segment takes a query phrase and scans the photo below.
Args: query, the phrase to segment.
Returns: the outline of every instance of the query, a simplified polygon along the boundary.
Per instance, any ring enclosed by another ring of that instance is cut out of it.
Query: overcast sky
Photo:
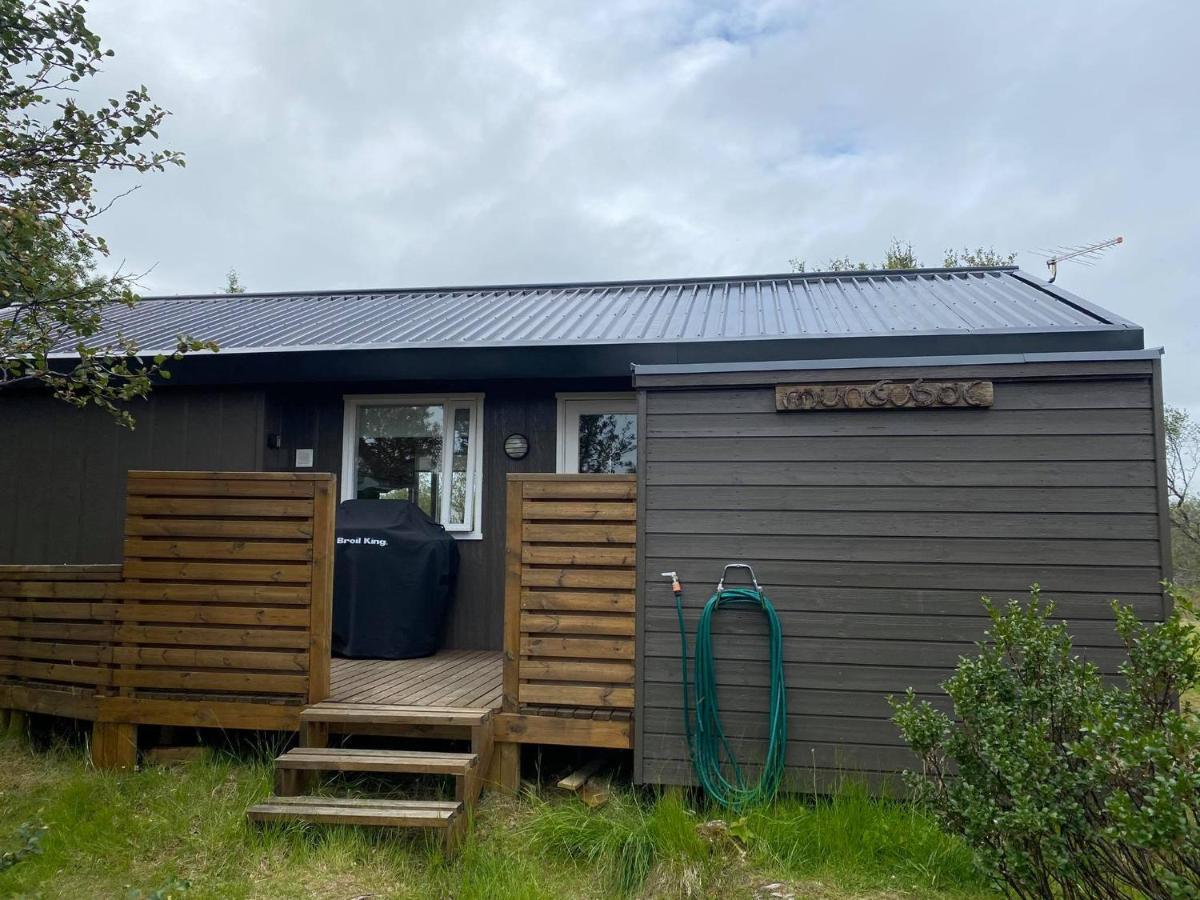
[[[99,87],[109,95],[142,82],[173,115],[162,131],[163,145],[186,152],[188,168],[152,176],[99,221],[117,257],[144,271],[147,293],[217,291],[232,266],[252,291],[774,273],[796,256],[818,269],[833,255],[878,260],[892,236],[911,241],[925,265],[940,265],[945,248],[967,244],[1017,251],[1022,268],[1045,275],[1038,249],[1126,237],[1094,267],[1062,266],[1063,286],[1146,326],[1147,344],[1167,346],[1167,400],[1200,411],[1200,127],[1198,120],[1200,3],[1056,2],[624,2],[462,3],[265,0],[93,0],[89,22],[115,52]]]

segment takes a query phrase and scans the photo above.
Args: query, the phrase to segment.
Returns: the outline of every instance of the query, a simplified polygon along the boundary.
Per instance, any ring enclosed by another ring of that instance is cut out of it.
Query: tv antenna
[[[1123,235],[1108,240],[1080,247],[1060,247],[1053,251],[1041,251],[1042,255],[1046,255],[1046,265],[1050,273],[1049,283],[1054,283],[1057,276],[1057,269],[1058,263],[1066,261],[1073,261],[1088,265],[1092,265],[1097,258],[1107,249],[1123,243]]]

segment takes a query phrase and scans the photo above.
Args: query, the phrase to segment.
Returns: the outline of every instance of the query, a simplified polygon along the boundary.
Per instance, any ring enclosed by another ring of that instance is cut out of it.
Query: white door
[[[559,394],[558,399],[558,455],[557,472],[562,473],[594,473],[631,474],[636,472],[637,442],[636,398],[631,394]]]

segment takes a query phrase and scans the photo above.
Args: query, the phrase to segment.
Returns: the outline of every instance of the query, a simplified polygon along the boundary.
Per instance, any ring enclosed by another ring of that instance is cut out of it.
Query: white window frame
[[[637,414],[637,395],[633,392],[584,393],[572,392],[556,393],[557,405],[557,456],[556,471],[560,474],[578,473],[579,443],[578,418],[581,413],[597,413],[612,412]],[[639,433],[638,440],[643,439]]]
[[[442,496],[439,520],[450,534],[458,539],[473,540],[483,539],[481,517],[483,488],[482,459],[484,393],[453,393],[436,395],[374,394],[344,396],[341,499],[354,499],[357,485],[357,424],[359,408],[363,406],[404,406],[441,405],[443,409],[443,423]],[[451,471],[453,459],[449,444],[452,435],[454,411],[465,407],[471,411],[468,442],[467,479],[467,522],[460,524],[445,524],[449,518]]]

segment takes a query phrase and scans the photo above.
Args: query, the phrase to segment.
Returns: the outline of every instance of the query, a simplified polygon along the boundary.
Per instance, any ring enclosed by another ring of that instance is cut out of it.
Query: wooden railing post
[[[523,483],[510,474],[506,491],[505,607],[504,614],[502,693],[502,709],[514,713],[518,708],[520,648],[520,622]],[[492,779],[506,792],[514,793],[519,786],[520,768],[520,744],[508,742],[495,745]]]
[[[308,702],[313,705],[328,698],[330,687],[332,600],[333,582],[335,526],[337,498],[336,477],[314,484],[313,513],[313,548],[310,614],[309,673]]]

